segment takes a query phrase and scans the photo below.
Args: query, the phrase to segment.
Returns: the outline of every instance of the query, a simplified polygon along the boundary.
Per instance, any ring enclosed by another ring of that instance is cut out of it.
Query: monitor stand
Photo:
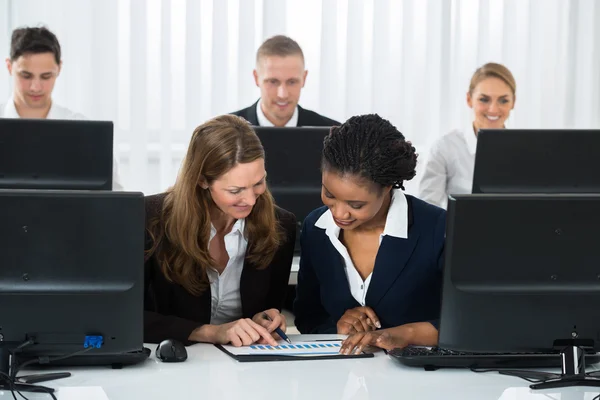
[[[45,393],[53,393],[55,389],[34,384],[34,383],[67,377],[71,375],[70,373],[51,373],[47,374],[31,375],[25,377],[12,379],[12,356],[11,351],[9,348],[10,344],[0,342],[0,389],[7,391],[32,392]]]
[[[504,370],[499,371],[500,374],[520,377],[528,380],[533,378],[540,381],[529,386],[532,389],[543,389],[558,388],[574,386],[585,386],[600,387],[600,378],[587,375],[585,371],[585,351],[584,347],[588,347],[589,341],[583,341],[576,339],[571,339],[567,340],[560,340],[555,342],[555,347],[559,347],[562,366],[561,374],[532,371]]]

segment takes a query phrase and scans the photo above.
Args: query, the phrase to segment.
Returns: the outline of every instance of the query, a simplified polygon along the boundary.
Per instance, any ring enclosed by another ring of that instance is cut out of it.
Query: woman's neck
[[[357,228],[358,231],[364,232],[380,230],[386,229],[385,228],[387,217],[391,203],[392,195],[393,191],[390,191],[385,197],[381,207],[377,214],[369,221]]]
[[[213,209],[210,213],[211,222],[214,227],[218,233],[226,234],[230,232],[232,228],[236,221],[234,218],[226,214],[218,209]]]

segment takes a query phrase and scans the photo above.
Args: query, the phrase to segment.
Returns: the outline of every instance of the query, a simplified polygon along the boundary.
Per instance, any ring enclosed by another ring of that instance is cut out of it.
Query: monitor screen
[[[103,345],[93,352],[114,354],[143,349],[144,226],[145,222],[144,199],[141,193],[98,191],[64,191],[0,190],[0,250],[3,265],[0,269],[1,347],[10,350],[31,338],[36,342],[22,349],[22,356],[57,356],[69,354],[83,349],[87,337],[103,337]],[[6,367],[6,360],[0,360],[0,364]]]
[[[304,218],[313,210],[323,205],[321,198],[321,186],[322,180],[320,168],[324,138],[329,133],[330,127],[302,127],[292,128],[254,127],[265,149],[266,159],[267,180],[277,205],[295,214],[297,219],[296,254],[300,251],[299,243],[300,231]]]
[[[111,190],[113,169],[113,123],[108,121],[66,120],[31,119],[12,119],[0,118],[0,189],[40,189]]]
[[[592,341],[595,348],[600,342],[600,254],[596,249],[600,239],[600,195],[583,194],[546,195],[542,194],[450,195],[447,222],[447,231],[439,340],[440,347],[456,350],[478,352],[521,352],[553,350],[555,341],[575,338]]]
[[[501,129],[497,130],[481,130],[478,134],[472,193],[600,193],[600,158],[597,153],[600,146],[600,130],[558,130],[542,129],[536,130]]]

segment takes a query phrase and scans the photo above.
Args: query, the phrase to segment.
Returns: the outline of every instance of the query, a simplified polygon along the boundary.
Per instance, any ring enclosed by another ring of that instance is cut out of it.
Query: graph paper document
[[[297,342],[290,344],[284,341],[279,341],[277,346],[255,344],[250,346],[235,347],[230,345],[217,345],[218,348],[239,361],[279,361],[305,359],[314,359],[319,358],[323,359],[342,358],[353,358],[372,357],[374,354],[343,355],[339,353],[342,342],[337,339],[332,341],[323,341]]]

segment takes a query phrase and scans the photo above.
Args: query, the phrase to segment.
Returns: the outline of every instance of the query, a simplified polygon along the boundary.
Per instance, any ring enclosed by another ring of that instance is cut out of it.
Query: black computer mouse
[[[187,360],[187,352],[185,346],[180,342],[176,340],[172,339],[166,339],[159,344],[156,349],[156,357],[163,362],[181,362]]]

